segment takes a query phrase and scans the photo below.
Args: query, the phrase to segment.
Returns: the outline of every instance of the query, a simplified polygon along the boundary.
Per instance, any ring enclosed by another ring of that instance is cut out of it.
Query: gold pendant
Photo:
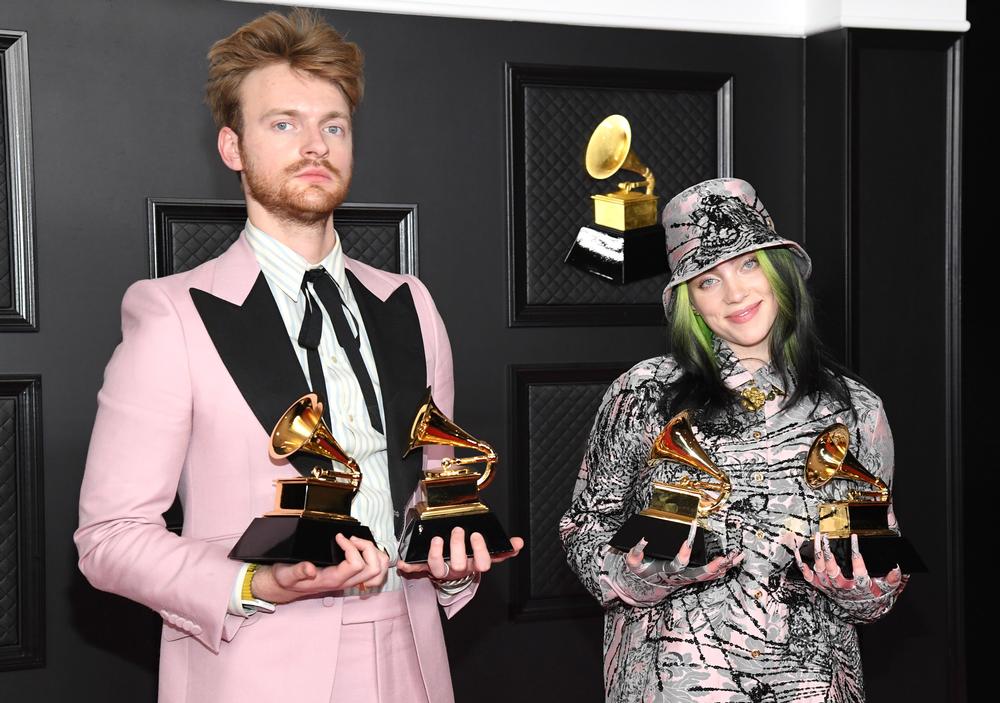
[[[744,409],[750,412],[755,412],[762,408],[766,399],[764,392],[755,386],[751,386],[741,391],[741,398],[740,402]]]

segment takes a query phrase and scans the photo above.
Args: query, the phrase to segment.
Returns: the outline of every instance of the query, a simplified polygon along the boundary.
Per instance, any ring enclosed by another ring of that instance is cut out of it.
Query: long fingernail
[[[857,534],[852,534],[850,540],[851,538],[851,543],[852,557],[856,557],[860,556],[860,551],[858,542],[858,538]]]
[[[689,532],[686,541],[687,547],[693,547],[697,532],[698,527],[697,523],[692,523],[689,529]]]

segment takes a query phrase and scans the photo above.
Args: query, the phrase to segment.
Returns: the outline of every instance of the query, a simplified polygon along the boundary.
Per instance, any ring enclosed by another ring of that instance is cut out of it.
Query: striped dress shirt
[[[324,373],[331,420],[330,430],[347,454],[357,461],[363,475],[360,489],[353,502],[352,515],[371,529],[377,543],[395,557],[398,550],[394,529],[393,505],[390,490],[385,436],[372,427],[362,391],[346,354],[338,343],[331,319],[323,306],[319,304],[323,319],[322,334],[318,350]],[[383,427],[385,420],[379,378],[370,343],[356,302],[346,276],[343,250],[338,236],[331,252],[320,262],[312,264],[291,249],[257,228],[248,220],[245,227],[246,236],[269,286],[304,374],[312,388],[306,350],[297,343],[307,304],[300,288],[306,270],[322,266],[331,276],[338,288],[344,303],[348,323],[359,338],[361,355],[373,382]],[[368,589],[367,593],[399,590],[403,583],[393,566],[388,572],[385,584],[379,589]],[[312,285],[308,283],[311,294],[319,302]],[[356,595],[356,589],[350,589],[344,595]]]

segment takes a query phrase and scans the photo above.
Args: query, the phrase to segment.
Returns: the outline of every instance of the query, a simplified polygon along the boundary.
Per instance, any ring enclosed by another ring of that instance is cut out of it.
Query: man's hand
[[[357,586],[378,587],[385,582],[389,561],[387,554],[370,541],[355,537],[347,538],[338,533],[335,539],[344,552],[344,559],[341,563],[320,569],[310,562],[302,562],[294,564],[277,564],[259,567],[253,577],[251,588],[254,597],[274,603],[285,603],[301,598],[332,591],[339,591]]]
[[[396,566],[401,573],[416,575],[428,575],[436,580],[443,581],[459,580],[474,574],[489,571],[493,564],[504,561],[517,555],[523,547],[524,541],[519,537],[512,537],[510,541],[513,547],[513,551],[491,556],[482,535],[474,531],[468,540],[473,552],[472,558],[467,556],[465,530],[460,527],[454,527],[450,537],[450,558],[446,561],[443,556],[444,540],[439,537],[432,538],[427,564],[412,564],[399,560]]]

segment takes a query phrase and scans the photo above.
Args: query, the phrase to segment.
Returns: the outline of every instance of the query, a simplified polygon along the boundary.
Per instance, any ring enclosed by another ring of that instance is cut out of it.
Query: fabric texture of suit
[[[159,612],[165,621],[161,640],[160,703],[294,700],[298,703],[328,703],[339,644],[342,598],[327,596],[280,605],[275,613],[242,618],[227,613],[227,604],[240,564],[226,555],[252,519],[273,509],[275,480],[299,475],[293,465],[268,458],[268,432],[285,408],[309,389],[252,250],[242,235],[224,254],[188,272],[132,285],[122,303],[123,339],[106,368],[80,499],[80,526],[75,535],[82,571],[95,587],[128,597]],[[370,338],[382,386],[391,484],[398,533],[421,468],[401,460],[405,435],[424,388],[429,385],[442,412],[452,415],[454,395],[451,354],[446,331],[426,288],[414,277],[387,273],[346,258],[346,269]],[[429,702],[445,703],[453,697],[439,614],[439,599],[449,618],[474,595],[475,585],[456,596],[444,599],[426,578],[406,579],[404,592]],[[185,517],[182,537],[166,531],[163,516],[177,492],[181,496]],[[423,464],[435,460],[434,450],[425,450]],[[408,328],[414,309],[419,323]]]

